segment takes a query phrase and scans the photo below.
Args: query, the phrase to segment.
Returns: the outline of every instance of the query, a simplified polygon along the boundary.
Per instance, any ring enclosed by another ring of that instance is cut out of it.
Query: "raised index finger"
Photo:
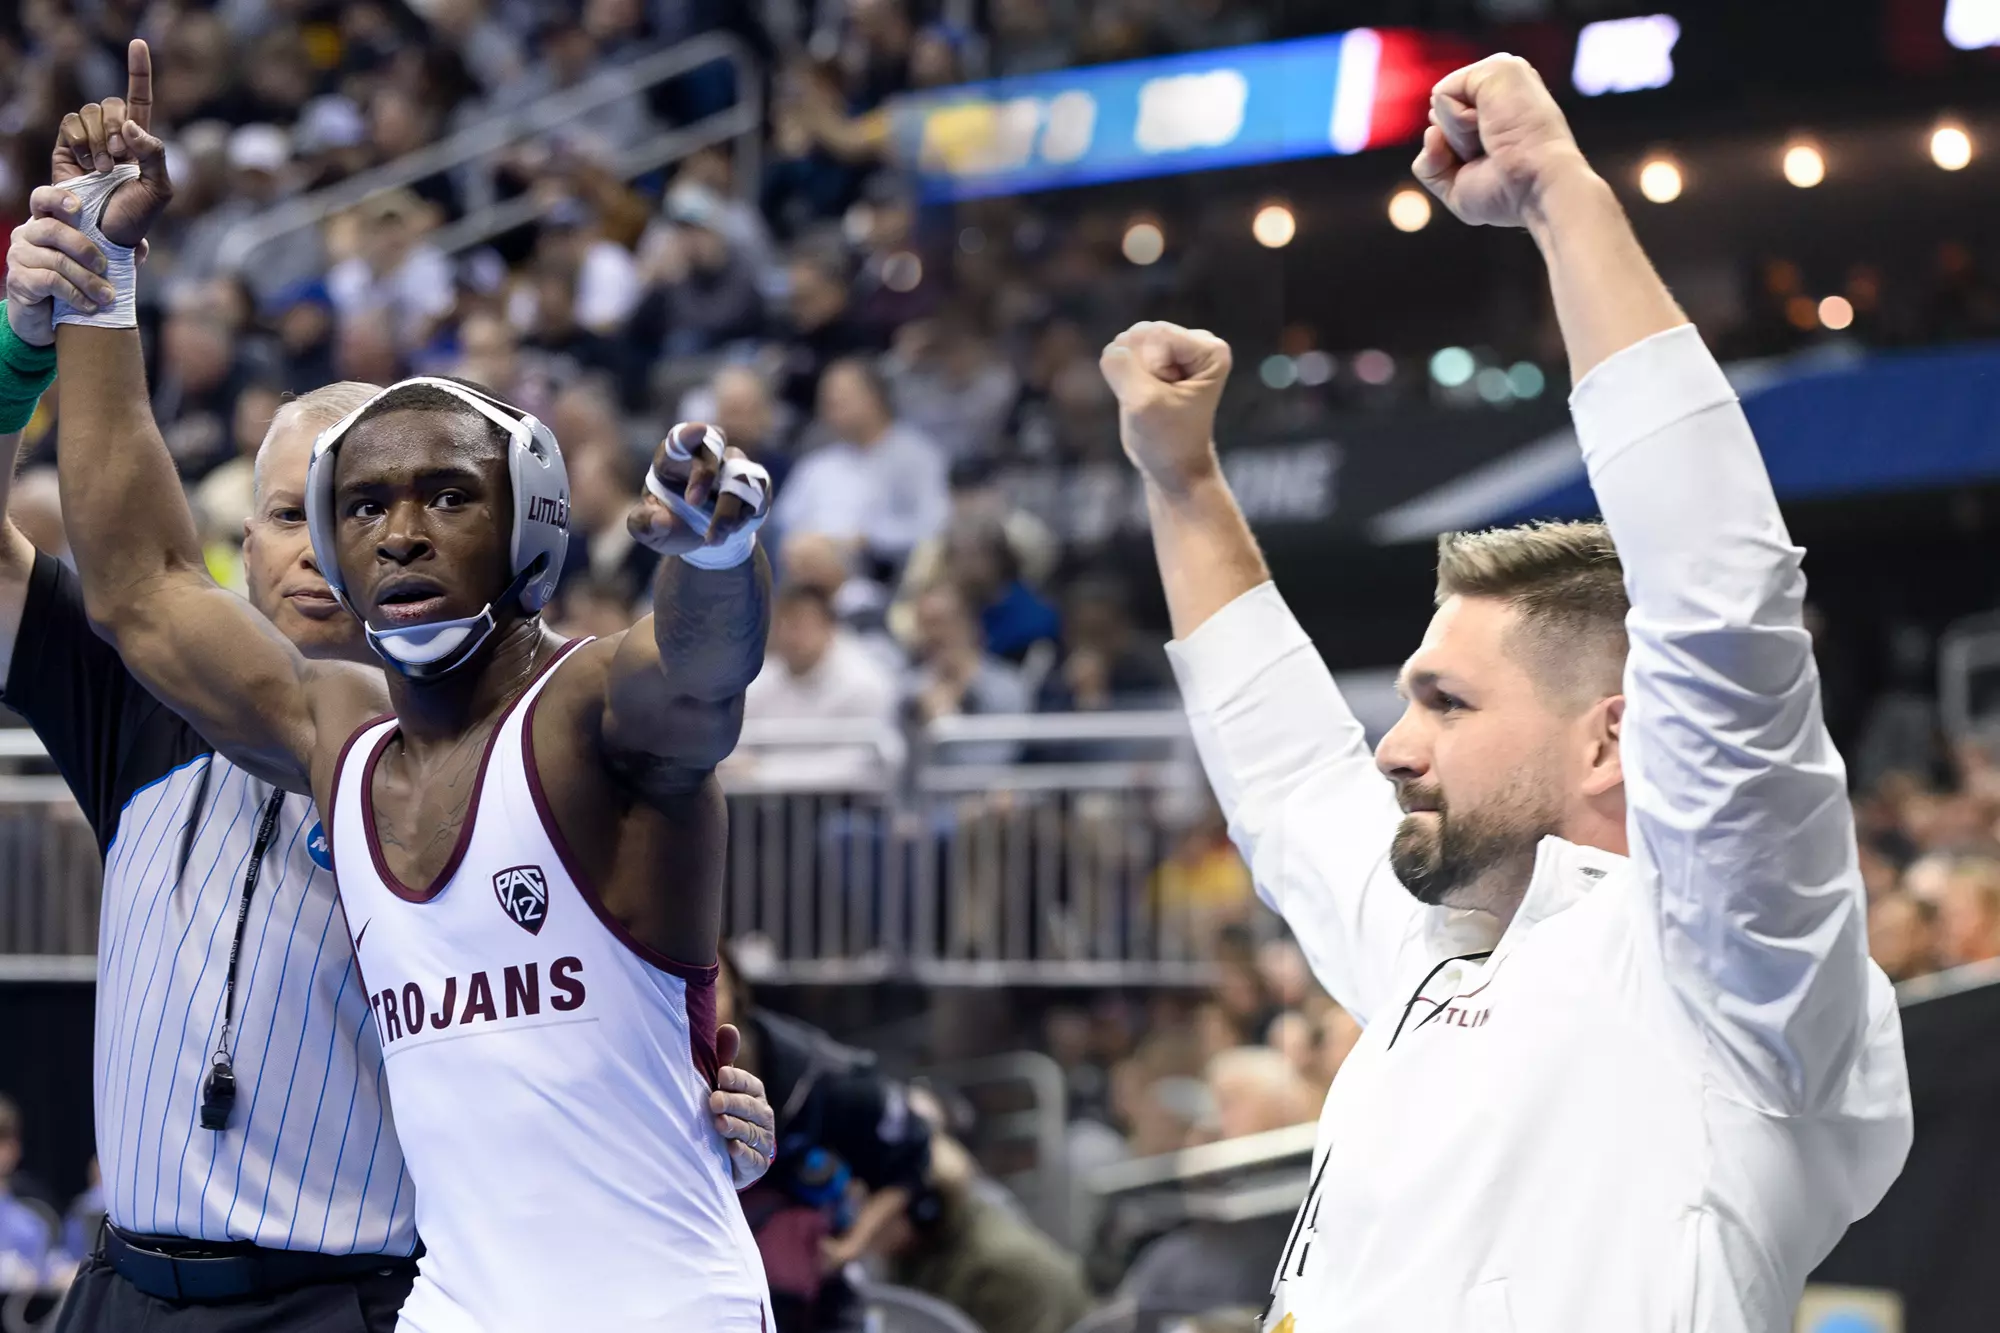
[[[128,44],[128,91],[126,97],[126,115],[143,129],[150,130],[152,69],[149,48],[145,40],[135,39]]]

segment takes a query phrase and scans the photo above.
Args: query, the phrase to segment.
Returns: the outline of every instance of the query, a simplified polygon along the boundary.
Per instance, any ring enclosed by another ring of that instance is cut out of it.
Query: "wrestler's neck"
[[[431,745],[450,745],[494,720],[530,686],[539,671],[561,646],[562,640],[544,626],[540,618],[511,616],[495,631],[492,641],[463,666],[435,682],[417,682],[391,669],[386,675],[405,750],[420,751]]]

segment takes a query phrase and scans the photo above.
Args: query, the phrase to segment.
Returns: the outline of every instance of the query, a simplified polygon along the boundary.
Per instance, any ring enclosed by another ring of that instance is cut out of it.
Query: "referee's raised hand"
[[[137,38],[128,44],[128,88],[126,97],[90,104],[64,116],[52,156],[52,180],[57,186],[94,172],[107,172],[117,165],[134,162],[141,170],[138,179],[121,184],[106,203],[97,220],[106,238],[120,246],[138,246],[147,230],[172,201],[173,187],[167,171],[164,144],[151,133],[152,71],[149,47]]]

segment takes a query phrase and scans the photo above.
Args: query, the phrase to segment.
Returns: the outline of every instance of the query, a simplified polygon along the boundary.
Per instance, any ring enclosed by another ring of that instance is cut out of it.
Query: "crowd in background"
[[[1095,364],[1101,339],[1146,309],[1151,278],[1117,259],[1117,219],[1054,228],[1009,200],[937,216],[896,168],[880,112],[896,94],[988,75],[1260,39],[1271,31],[1260,10],[1216,0],[992,0],[975,30],[968,6],[858,0],[748,14],[719,0],[356,0],[26,1],[0,21],[0,228],[18,222],[63,109],[122,90],[122,39],[146,34],[158,52],[157,121],[170,145],[177,200],[154,236],[142,296],[155,409],[189,490],[218,578],[236,583],[256,445],[283,398],[341,378],[385,383],[417,371],[469,376],[551,422],[568,459],[575,536],[551,622],[570,633],[613,633],[645,611],[653,558],[624,531],[635,478],[666,423],[708,419],[773,473],[780,495],[768,529],[779,578],[770,657],[745,706],[753,720],[848,718],[896,730],[948,716],[1151,707],[1173,699],[1160,634],[1132,623],[1130,589],[1088,552],[1066,547],[999,483],[1007,463],[1115,458],[1115,407]],[[1076,1168],[1311,1121],[1360,1030],[1314,983],[1299,951],[1261,908],[1215,814],[1192,827],[1155,875],[1157,892],[1211,908],[1222,979],[1212,992],[1055,1007],[1042,1035],[1068,1076]],[[1939,759],[1934,708],[1917,698],[1888,701],[1856,770],[1873,951],[1895,980],[2000,956],[2000,758],[1964,737]],[[242,249],[247,220],[722,23],[767,56],[770,129],[755,157],[716,146],[628,181],[620,156],[731,104],[740,91],[719,66],[659,86],[527,143],[373,194],[319,222]],[[1933,315],[1960,336],[2000,330],[2000,298],[1961,248],[1940,250]],[[30,430],[15,516],[45,550],[64,550],[51,472],[53,394]],[[738,758],[737,771],[783,763],[792,782],[838,784],[878,758],[864,746]],[[439,229],[526,194],[540,218],[446,251]],[[1744,346],[1798,294],[1797,269],[1765,269]],[[18,1200],[35,1197],[19,1180],[0,1199],[0,1266],[21,1253]],[[0,1102],[0,1179],[20,1152],[18,1117]],[[1021,756],[1003,744],[962,753],[987,763]]]

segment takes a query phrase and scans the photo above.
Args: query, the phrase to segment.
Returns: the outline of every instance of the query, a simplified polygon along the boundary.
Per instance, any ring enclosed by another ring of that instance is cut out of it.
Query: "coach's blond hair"
[[[1509,642],[1552,696],[1583,705],[1618,691],[1626,653],[1625,617],[1629,609],[1620,562],[1607,527],[1597,522],[1538,523],[1466,533],[1447,533],[1439,537],[1436,602],[1440,605],[1453,596],[1503,601],[1518,610],[1519,620]]]

